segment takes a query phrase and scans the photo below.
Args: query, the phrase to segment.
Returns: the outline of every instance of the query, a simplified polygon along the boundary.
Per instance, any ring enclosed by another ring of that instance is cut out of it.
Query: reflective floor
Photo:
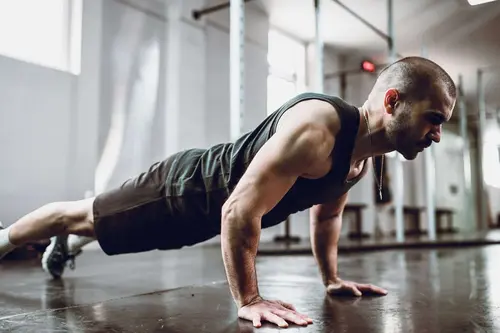
[[[406,236],[404,242],[397,241],[395,237],[391,236],[380,238],[368,238],[356,239],[342,238],[339,247],[339,252],[346,253],[371,251],[376,250],[399,249],[405,248],[424,249],[432,248],[457,247],[484,245],[500,244],[500,230],[496,229],[483,232],[466,232],[442,234],[438,234],[436,240],[430,240],[426,234],[415,236]],[[272,255],[307,254],[312,254],[310,242],[309,238],[299,238],[297,242],[263,242],[259,248],[259,254]]]
[[[136,255],[108,257],[97,251],[86,251],[77,261],[77,270],[67,272],[63,280],[54,281],[45,276],[36,262],[22,263],[14,261],[3,262],[0,266],[0,332],[277,332],[277,327],[267,324],[255,330],[249,322],[238,320],[225,280],[220,251],[216,246],[171,252],[153,252]],[[344,279],[373,283],[388,289],[390,293],[386,297],[336,298],[325,296],[314,259],[308,256],[259,257],[257,267],[259,273],[261,293],[266,297],[277,298],[291,302],[302,312],[313,318],[314,323],[306,328],[292,326],[285,331],[297,332],[500,332],[500,246],[492,245],[487,247],[449,248],[436,250],[420,249],[344,254],[339,261],[339,271]]]

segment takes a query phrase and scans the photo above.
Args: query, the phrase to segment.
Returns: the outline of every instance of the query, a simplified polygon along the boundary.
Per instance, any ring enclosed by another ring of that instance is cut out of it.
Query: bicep
[[[326,145],[330,143],[325,138],[325,133],[322,129],[306,126],[294,129],[279,131],[259,150],[227,201],[225,208],[239,215],[261,217],[271,210],[294,184],[298,177],[306,173],[317,164],[327,159],[329,155],[326,151]]]

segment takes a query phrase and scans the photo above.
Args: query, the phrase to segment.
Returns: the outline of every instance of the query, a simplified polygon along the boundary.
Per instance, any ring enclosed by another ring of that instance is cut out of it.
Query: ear
[[[391,88],[386,91],[384,99],[384,107],[387,113],[389,114],[393,114],[399,100],[399,94],[398,90],[394,88]]]

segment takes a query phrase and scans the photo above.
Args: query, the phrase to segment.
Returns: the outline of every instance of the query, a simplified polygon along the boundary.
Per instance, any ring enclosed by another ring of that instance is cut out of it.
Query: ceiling
[[[457,80],[459,74],[463,75],[464,89],[466,94],[469,116],[473,122],[477,117],[477,68],[499,66],[485,71],[486,101],[491,117],[500,105],[500,37],[495,37],[495,33],[500,33],[500,1],[471,7],[466,0],[393,0],[393,16],[396,51],[403,56],[422,54],[422,46],[425,46],[426,56],[442,65]],[[385,40],[352,15],[333,0],[322,0],[322,30],[326,46],[339,53],[353,56],[370,57],[377,62],[384,63],[388,61],[387,45]],[[313,41],[315,35],[314,0],[259,0],[254,3],[268,14],[271,25],[305,41]],[[387,33],[388,19],[387,0],[342,0],[342,2],[367,21],[383,32]]]

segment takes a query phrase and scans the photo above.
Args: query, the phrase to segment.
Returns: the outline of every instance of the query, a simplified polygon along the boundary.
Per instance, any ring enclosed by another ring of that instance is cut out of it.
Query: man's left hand
[[[381,288],[370,284],[362,284],[350,281],[344,281],[340,279],[335,280],[337,281],[331,282],[327,285],[327,293],[330,295],[343,295],[348,294],[356,296],[362,296],[364,293],[374,295],[385,295],[388,293],[387,290]]]

